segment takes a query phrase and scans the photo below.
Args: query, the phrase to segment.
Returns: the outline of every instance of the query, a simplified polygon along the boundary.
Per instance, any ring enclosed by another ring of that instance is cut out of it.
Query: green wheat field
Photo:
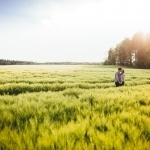
[[[100,66],[65,65],[40,65],[36,66],[0,66],[0,150],[150,150],[150,70],[124,68],[126,77],[125,87],[116,87],[113,81],[114,77],[114,73],[118,70],[116,66]]]

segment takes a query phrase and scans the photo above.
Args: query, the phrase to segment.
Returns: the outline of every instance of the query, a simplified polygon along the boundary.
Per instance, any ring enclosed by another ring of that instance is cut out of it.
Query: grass
[[[0,149],[3,150],[59,150],[115,150],[149,150],[150,146],[150,100],[149,96],[150,88],[150,80],[149,76],[150,70],[145,70],[125,68],[126,78],[126,86],[117,88],[113,82],[114,74],[117,69],[113,67],[93,66],[10,66],[1,66],[0,69],[0,119]]]

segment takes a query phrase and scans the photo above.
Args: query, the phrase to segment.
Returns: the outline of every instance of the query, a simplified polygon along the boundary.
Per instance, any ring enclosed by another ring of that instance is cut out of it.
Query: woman
[[[125,82],[125,74],[124,70],[122,70],[121,75],[121,83],[122,81],[121,86],[124,86]]]

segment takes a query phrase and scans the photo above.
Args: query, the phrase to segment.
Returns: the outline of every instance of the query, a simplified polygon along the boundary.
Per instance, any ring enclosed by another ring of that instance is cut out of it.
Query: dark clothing
[[[117,88],[118,87],[122,85],[118,82],[115,82]]]
[[[124,80],[121,85],[122,86],[124,86]]]

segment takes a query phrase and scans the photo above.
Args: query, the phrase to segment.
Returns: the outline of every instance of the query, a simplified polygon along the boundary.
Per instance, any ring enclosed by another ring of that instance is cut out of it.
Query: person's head
[[[121,71],[123,75],[124,71],[124,70]]]
[[[118,68],[118,72],[121,72],[122,70],[122,68]]]

